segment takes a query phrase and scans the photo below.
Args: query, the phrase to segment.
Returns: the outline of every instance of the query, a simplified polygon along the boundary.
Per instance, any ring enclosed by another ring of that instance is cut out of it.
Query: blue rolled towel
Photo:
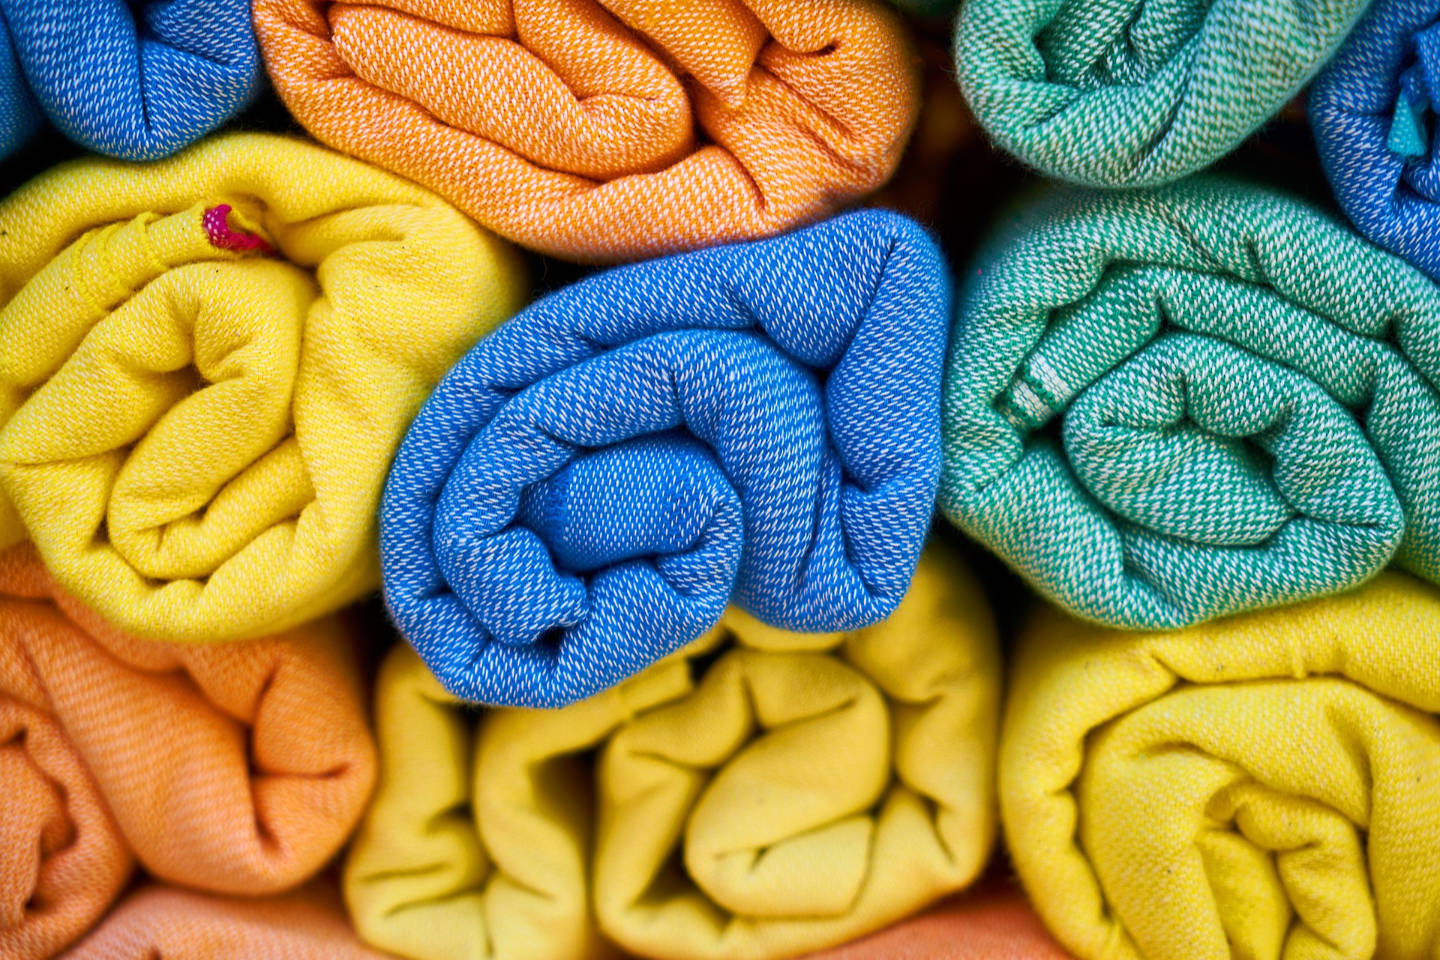
[[[158,0],[143,4],[125,0],[0,0],[0,158],[14,150],[37,128],[43,115],[73,140],[95,151],[125,160],[155,160],[175,152],[229,120],[252,100],[262,84],[262,66],[250,19],[250,0]]]
[[[1440,279],[1440,158],[1436,151],[1435,109],[1440,103],[1440,0],[1377,0],[1356,26],[1336,56],[1316,80],[1309,96],[1310,117],[1322,163],[1342,209],[1367,237]]]
[[[939,387],[952,295],[941,255],[921,227],[896,214],[863,210],[776,238],[668,257],[600,273],[538,301],[487,337],[447,375],[414,422],[389,475],[381,515],[381,554],[387,604],[397,626],[449,691],[470,701],[518,706],[555,706],[590,697],[709,630],[732,600],[774,627],[802,631],[853,630],[886,618],[906,593],[930,520],[940,470]]]

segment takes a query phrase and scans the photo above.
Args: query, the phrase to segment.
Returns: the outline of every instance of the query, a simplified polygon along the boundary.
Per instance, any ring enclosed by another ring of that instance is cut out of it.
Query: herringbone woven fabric
[[[123,887],[136,857],[156,878],[236,896],[272,893],[303,882],[338,851],[360,818],[375,779],[375,756],[351,634],[340,621],[325,618],[291,633],[244,643],[205,647],[158,644],[121,633],[57,588],[28,544],[0,553],[0,903],[0,956],[25,960],[51,956],[94,924]]]
[[[358,930],[369,943],[414,960],[572,960],[601,955],[613,945],[647,958],[768,960],[814,950],[873,931],[970,882],[982,867],[993,839],[993,746],[1000,686],[994,626],[978,588],[953,556],[935,550],[922,559],[909,595],[886,622],[849,634],[795,634],[767,627],[735,608],[700,642],[617,687],[558,711],[493,710],[477,719],[451,697],[408,649],[398,647],[382,668],[375,707],[382,762],[378,791],[346,865],[345,894]]]
[[[1167,633],[1128,633],[1087,625],[1051,609],[1041,609],[1017,642],[1002,735],[999,783],[1005,836],[1018,872],[1049,928],[1082,960],[1230,960],[1237,957],[1429,959],[1440,938],[1440,804],[1440,719],[1440,591],[1404,574],[1389,571],[1353,593]]]
[[[954,42],[958,78],[975,114],[1001,147],[1048,175],[1075,182],[1105,187],[1161,185],[1207,166],[1231,150],[1281,108],[1329,58],[1367,5],[1367,0],[969,0],[961,8]]]
[[[1433,148],[1433,110],[1440,96],[1440,3],[1435,0],[1380,0],[1372,6],[1326,70],[1317,78],[1309,97],[1311,121],[1320,155],[1341,207],[1365,235],[1420,267],[1433,277],[1440,278],[1440,170]]]
[[[319,0],[255,0],[255,21],[271,80],[293,114],[319,140],[419,181],[444,195],[485,225],[544,254],[587,262],[614,262],[773,234],[822,216],[879,185],[895,169],[919,105],[918,66],[899,19],[877,0],[583,0],[557,5],[535,0],[379,0],[333,4]]]
[[[940,254],[920,227],[898,215],[867,210],[778,238],[673,256],[596,275],[534,304],[480,343],[439,385],[404,439],[387,484],[380,520],[386,601],[400,630],[450,691],[470,701],[518,706],[556,706],[590,696],[684,645],[714,624],[731,598],[764,621],[797,630],[855,629],[883,619],[903,596],[928,529],[939,472],[939,386],[950,292]]]
[[[67,136],[94,151],[135,162],[169,156],[228,121],[254,98],[264,81],[260,57],[252,27],[248,0],[171,0],[137,3],[132,0],[0,0],[0,157],[14,149],[47,117]]]
[[[409,422],[441,375],[485,332],[518,307],[523,284],[513,251],[434,196],[368,165],[300,141],[267,135],[232,135],[208,140],[178,156],[149,166],[86,159],[49,171],[0,203],[0,548],[30,538],[60,583],[126,630],[156,639],[207,642],[264,635],[334,610],[379,586],[375,517],[387,468]]]
[[[1058,192],[1023,213],[974,267],[956,322],[945,388],[942,510],[961,528],[996,551],[1043,593],[1080,616],[1121,627],[1168,627],[1347,589],[1392,561],[1435,582],[1440,573],[1440,289],[1414,269],[1298,201],[1231,181],[1198,179],[1143,193]]]
[[[222,898],[156,885],[147,886],[132,894],[105,919],[96,931],[63,956],[63,960],[386,960],[386,955],[365,947],[349,926],[337,893],[328,882],[319,881],[295,893],[265,899],[249,900]]]

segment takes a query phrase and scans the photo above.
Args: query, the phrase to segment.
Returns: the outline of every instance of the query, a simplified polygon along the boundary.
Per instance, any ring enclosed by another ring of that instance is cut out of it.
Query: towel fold
[[[93,924],[124,885],[136,857],[150,873],[166,881],[223,893],[253,895],[275,892],[302,882],[337,852],[359,819],[375,778],[375,758],[351,636],[338,620],[324,619],[288,634],[243,643],[204,647],[153,643],[122,633],[57,588],[28,544],[0,552],[0,783],[0,955],[27,959],[51,956]]]
[[[954,45],[958,78],[976,116],[1000,146],[1047,175],[1084,184],[1110,187],[1159,185],[1206,167],[1234,148],[1293,97],[1335,51],[1369,0],[1200,0],[1182,3],[1146,3],[1141,0],[970,0],[960,9]]]
[[[513,251],[438,199],[386,173],[312,145],[266,134],[213,138],[170,160],[143,166],[87,159],[49,171],[0,203],[0,549],[29,537],[63,586],[129,632],[166,641],[207,642],[265,635],[329,612],[378,587],[375,517],[388,464],[416,410],[443,373],[481,334],[519,306],[521,281]]]
[[[489,228],[545,254],[588,262],[613,262],[773,234],[822,216],[881,184],[895,168],[918,107],[918,71],[901,22],[877,0],[710,0],[678,5],[668,0],[571,0],[558,6],[533,0],[383,0],[343,4],[322,0],[255,0],[255,23],[271,80],[293,114],[318,139],[436,189]]]
[[[817,949],[877,929],[970,882],[980,870],[992,841],[993,736],[1000,690],[994,626],[977,586],[954,558],[933,546],[921,563],[909,595],[887,622],[848,635],[795,634],[767,627],[733,607],[705,639],[625,683],[559,711],[491,710],[476,718],[447,693],[409,650],[399,646],[382,667],[375,701],[382,766],[377,794],[346,865],[346,899],[362,937],[374,945],[417,960],[560,960],[598,955],[608,944],[645,957],[771,959]]]
[[[851,630],[883,619],[903,597],[928,528],[939,471],[939,383],[950,292],[940,254],[918,225],[894,214],[866,210],[770,240],[685,254],[601,273],[539,301],[484,340],[452,370],[423,408],[402,445],[384,492],[381,543],[386,599],[399,629],[450,691],[471,701],[516,706],[555,706],[587,697],[677,649],[712,626],[732,598],[763,621],[795,630]]]
[[[1071,960],[1070,956],[1054,941],[1026,900],[1024,894],[1008,884],[996,883],[983,889],[956,896],[930,910],[863,939],[807,956],[806,960]]]
[[[1309,98],[1311,123],[1321,159],[1341,207],[1366,236],[1440,279],[1440,168],[1433,149],[1435,104],[1440,103],[1440,3],[1435,0],[1376,0],[1313,86]]]
[[[944,512],[965,531],[992,548],[1041,591],[1079,616],[1113,625],[1159,629],[1334,592],[1359,584],[1391,561],[1434,582],[1440,579],[1440,291],[1422,274],[1297,201],[1241,184],[1202,178],[1151,191],[1116,194],[1062,191],[1030,208],[976,265],[959,311],[944,390],[945,471],[939,498]]]
[[[155,885],[148,886],[131,895],[105,919],[98,929],[64,956],[63,960],[385,960],[385,955],[364,947],[348,924],[336,890],[329,884],[320,881],[289,895],[257,900],[226,899]]]
[[[1018,643],[1002,736],[1000,790],[1005,833],[1015,864],[1042,917],[1063,943],[1085,960],[1227,960],[1232,957],[1382,957],[1392,960],[1431,958],[1440,934],[1440,814],[1435,799],[1440,773],[1440,591],[1401,573],[1387,572],[1356,592],[1170,633],[1125,633],[1083,624],[1048,608],[1037,615]]]
[[[47,117],[68,137],[94,151],[132,161],[154,160],[172,154],[225,123],[256,97],[263,80],[260,56],[251,24],[249,0],[169,0],[140,3],[126,0],[0,0],[0,157],[10,153]]]

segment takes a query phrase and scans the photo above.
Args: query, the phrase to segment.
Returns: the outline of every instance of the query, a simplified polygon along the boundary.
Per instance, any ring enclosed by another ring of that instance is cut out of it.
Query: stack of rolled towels
[[[1422,960],[1440,957],[1440,132],[1440,0],[0,0],[0,960],[921,960]]]

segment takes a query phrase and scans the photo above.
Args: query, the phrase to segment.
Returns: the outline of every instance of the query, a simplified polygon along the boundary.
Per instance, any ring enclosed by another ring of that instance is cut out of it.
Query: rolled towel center
[[[1196,544],[1219,547],[1261,546],[1295,518],[1311,516],[1320,523],[1373,527],[1399,537],[1404,513],[1384,468],[1352,415],[1310,379],[1222,341],[1177,333],[1160,338],[1085,391],[1073,404],[1064,422],[1064,448],[1080,482],[1109,509],[1143,529]]]
[[[1387,139],[1388,150],[1408,160],[1429,155],[1431,131],[1430,117],[1440,94],[1440,23],[1433,23],[1414,34],[1413,62],[1400,74],[1398,95]]]
[[[436,550],[451,586],[503,644],[520,645],[539,643],[550,630],[578,627],[591,613],[591,590],[597,605],[612,598],[619,602],[632,590],[654,595],[656,575],[678,600],[724,600],[729,591],[714,586],[734,584],[743,540],[743,514],[738,496],[704,444],[673,434],[638,438],[577,456],[557,473],[522,489],[515,525],[508,527],[483,548],[484,563],[473,552]],[[602,619],[622,614],[622,609],[597,609]]]

